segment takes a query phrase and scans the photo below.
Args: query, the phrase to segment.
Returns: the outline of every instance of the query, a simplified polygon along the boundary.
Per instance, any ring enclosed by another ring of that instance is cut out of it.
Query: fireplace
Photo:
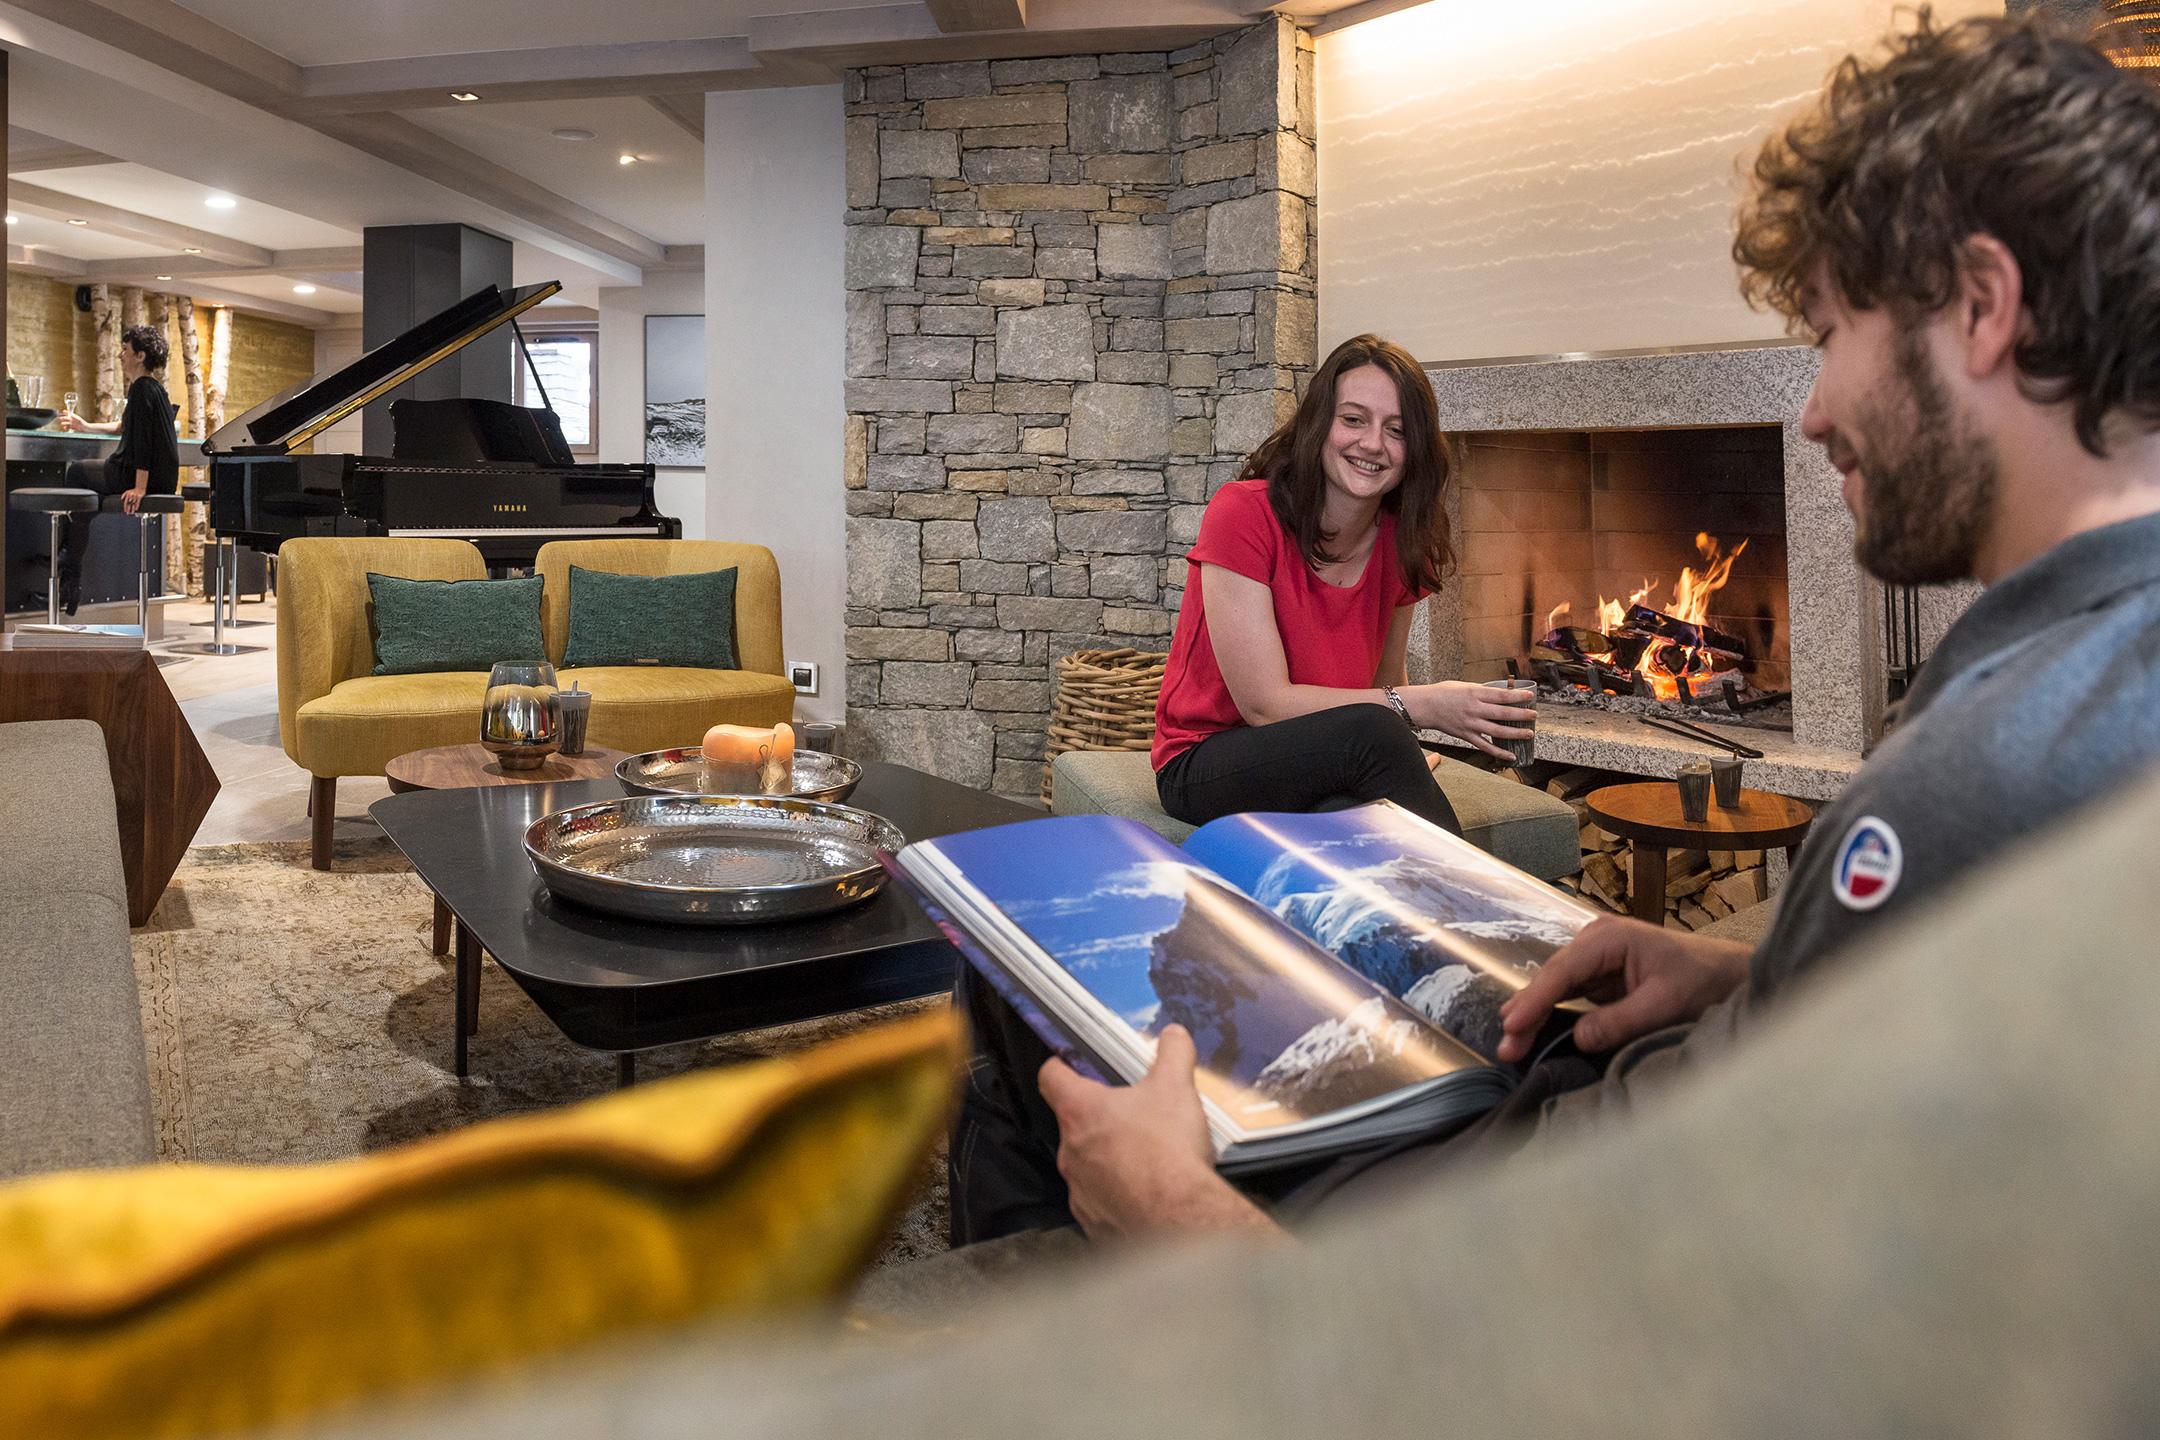
[[[1786,570],[1785,475],[1781,426],[1758,425],[1617,430],[1519,430],[1458,434],[1460,515],[1456,544],[1460,568],[1463,675],[1467,678],[1533,677],[1545,701],[1638,713],[1670,712],[1776,729],[1791,729],[1791,622]]]

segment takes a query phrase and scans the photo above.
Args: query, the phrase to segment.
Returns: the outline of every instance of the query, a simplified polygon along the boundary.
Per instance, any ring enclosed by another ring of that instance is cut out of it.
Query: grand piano
[[[296,536],[416,536],[462,538],[477,545],[490,568],[530,568],[540,546],[553,539],[640,536],[680,538],[681,521],[656,511],[652,465],[575,464],[553,408],[535,409],[476,399],[392,401],[392,455],[304,454],[302,448],[325,430],[502,324],[510,322],[561,288],[550,282],[504,291],[491,285],[332,373],[292,387],[221,427],[203,443],[212,491],[208,519],[213,530],[266,553]]]

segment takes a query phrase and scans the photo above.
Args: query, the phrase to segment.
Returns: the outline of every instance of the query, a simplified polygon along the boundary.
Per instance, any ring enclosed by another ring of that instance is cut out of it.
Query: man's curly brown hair
[[[1804,300],[1824,276],[1857,309],[1884,308],[1911,324],[1952,301],[1969,238],[1984,233],[2005,245],[2020,267],[2026,316],[2014,352],[2021,390],[2038,402],[2070,402],[2080,443],[2095,456],[2105,454],[2104,425],[2118,411],[2147,430],[2160,428],[2160,92],[2081,41],[2037,19],[1971,19],[1940,27],[1925,8],[1877,62],[1848,58],[1835,69],[1819,102],[1770,137],[1755,160],[1733,247],[1748,301],[1777,310],[1800,330]]]

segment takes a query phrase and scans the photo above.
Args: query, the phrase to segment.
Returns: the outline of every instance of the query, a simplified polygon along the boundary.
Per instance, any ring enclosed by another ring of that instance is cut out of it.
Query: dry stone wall
[[[1055,657],[1093,645],[1167,648],[1203,503],[1289,411],[1316,361],[1313,70],[1309,38],[1279,18],[1178,52],[928,64],[849,71],[847,76],[848,719],[852,749],[1016,796],[1037,794]]]

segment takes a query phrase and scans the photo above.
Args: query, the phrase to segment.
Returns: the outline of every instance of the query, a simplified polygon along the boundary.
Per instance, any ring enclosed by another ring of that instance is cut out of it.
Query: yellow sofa
[[[337,778],[380,775],[394,757],[418,749],[476,741],[486,679],[484,671],[375,676],[367,574],[434,580],[485,579],[485,565],[476,547],[461,540],[317,537],[288,540],[280,550],[278,677],[281,742],[288,756],[312,774],[313,866],[329,869]],[[559,664],[567,638],[569,567],[654,576],[736,568],[736,672],[669,667],[587,667],[559,671],[562,684],[577,682],[595,695],[587,738],[594,744],[629,751],[695,744],[713,723],[768,725],[791,718],[794,693],[783,672],[779,576],[771,553],[762,546],[721,542],[636,539],[559,542],[541,547],[535,568],[543,578],[543,624],[549,659]]]

